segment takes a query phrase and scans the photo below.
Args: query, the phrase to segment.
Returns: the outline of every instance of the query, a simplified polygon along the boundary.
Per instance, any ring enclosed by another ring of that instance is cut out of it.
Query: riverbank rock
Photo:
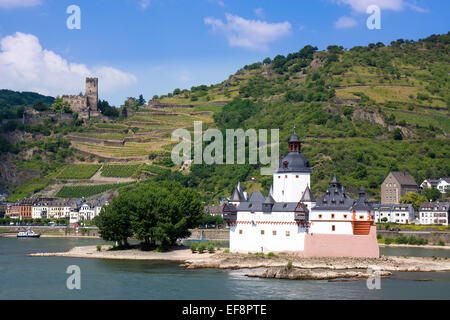
[[[284,267],[274,267],[266,269],[261,273],[250,273],[245,275],[249,277],[270,278],[279,279],[302,280],[329,280],[343,278],[368,278],[374,276],[374,273],[369,273],[365,271],[351,271],[347,270],[343,271],[323,270],[299,269],[296,268],[288,269]],[[393,273],[386,271],[377,271],[377,275],[384,277],[391,275]]]

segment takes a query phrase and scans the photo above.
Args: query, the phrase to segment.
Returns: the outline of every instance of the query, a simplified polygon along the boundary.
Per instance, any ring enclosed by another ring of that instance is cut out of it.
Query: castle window
[[[239,230],[239,234],[243,234],[243,230]]]
[[[335,229],[335,225],[332,225],[332,230],[334,233]]]
[[[359,216],[359,219],[364,219],[364,216]]]
[[[286,236],[290,236],[290,231],[286,231]]]
[[[274,236],[278,233],[274,230],[273,232],[272,232]]]
[[[347,217],[347,215],[344,215],[344,219],[348,218]]]
[[[322,215],[320,213],[318,217],[320,218],[318,219],[322,219]]]
[[[261,235],[264,235],[265,234],[264,230],[261,230]]]
[[[331,214],[331,218],[334,219],[335,218],[335,214]]]
[[[299,175],[296,175],[296,178],[299,178]]]

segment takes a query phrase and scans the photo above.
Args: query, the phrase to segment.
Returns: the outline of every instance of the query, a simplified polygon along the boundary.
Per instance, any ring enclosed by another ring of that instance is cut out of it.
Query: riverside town
[[[167,2],[134,0],[101,4],[98,0],[76,3],[50,1],[0,0],[0,268],[3,272],[0,300],[122,300],[151,300],[150,306],[171,318],[279,318],[282,310],[293,312],[314,306],[295,304],[302,300],[450,300],[450,33],[448,1],[381,1],[325,0],[276,2],[272,0]],[[404,21],[416,21],[414,28]]]

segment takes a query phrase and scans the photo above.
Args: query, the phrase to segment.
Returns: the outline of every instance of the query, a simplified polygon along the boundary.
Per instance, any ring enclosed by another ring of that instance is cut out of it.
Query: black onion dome
[[[280,160],[279,167],[276,173],[293,172],[311,172],[311,170],[309,162],[304,155],[299,152],[289,152],[287,155]]]
[[[294,142],[300,142],[299,138],[294,132],[293,136],[292,134],[288,141],[289,143]]]

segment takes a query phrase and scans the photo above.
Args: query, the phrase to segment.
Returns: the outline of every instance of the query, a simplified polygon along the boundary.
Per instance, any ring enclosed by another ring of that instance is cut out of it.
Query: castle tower
[[[310,178],[311,170],[309,162],[301,152],[301,143],[298,136],[296,135],[294,126],[294,134],[288,139],[289,149],[289,153],[284,157],[280,161],[278,170],[273,173],[273,197],[276,202],[293,202],[298,203],[301,199],[305,191],[310,184]]]
[[[98,111],[98,78],[86,78],[86,92],[85,92],[88,110],[93,111]]]

